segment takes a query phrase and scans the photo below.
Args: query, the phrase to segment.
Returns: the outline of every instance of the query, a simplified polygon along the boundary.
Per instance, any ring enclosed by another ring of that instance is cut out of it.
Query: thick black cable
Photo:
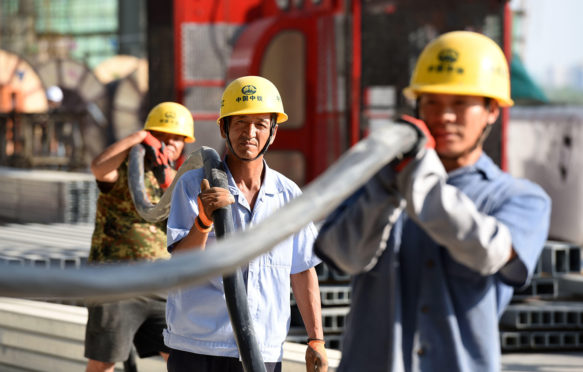
[[[74,269],[46,268],[4,265],[0,269],[0,295],[20,298],[83,299],[99,301],[107,301],[126,298],[200,284],[218,275],[231,273],[254,258],[268,251],[311,221],[317,221],[325,217],[389,162],[409,152],[417,143],[417,132],[409,126],[396,124],[375,130],[365,139],[356,144],[322,174],[303,189],[303,194],[286,205],[270,218],[248,229],[240,231],[219,241],[211,250],[195,250],[182,253],[178,259],[137,262],[131,265],[119,264],[88,266],[80,270]],[[161,204],[175,183],[177,177],[154,209],[167,207]],[[201,152],[197,151],[188,158],[201,163]],[[176,177],[189,169],[184,162]]]
[[[249,312],[246,289],[241,268],[237,268],[233,274],[223,276],[223,284],[228,312],[245,372],[266,372],[265,366],[255,336],[252,320]],[[217,153],[208,151],[204,157],[204,163],[205,175],[212,187],[220,187],[228,189],[228,179],[226,170]],[[216,236],[221,239],[235,232],[231,206],[229,205],[214,211],[212,216]]]

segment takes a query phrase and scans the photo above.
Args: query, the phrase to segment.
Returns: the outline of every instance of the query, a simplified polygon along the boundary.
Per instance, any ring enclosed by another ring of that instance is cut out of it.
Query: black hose
[[[264,362],[256,341],[252,320],[249,311],[248,306],[246,289],[241,269],[237,268],[234,274],[222,276],[226,302],[232,326],[244,369],[247,372],[259,372],[266,371]],[[220,187],[228,189],[228,182],[227,173],[216,151],[205,153],[204,160],[205,175],[212,187]],[[232,215],[232,211],[230,205],[213,211],[213,219],[216,236],[220,238],[227,236],[235,231]]]
[[[163,220],[167,218],[169,213],[171,197],[176,181],[187,171],[204,167],[203,160],[207,153],[217,152],[214,149],[203,146],[189,155],[176,174],[173,181],[169,187],[164,193],[157,204],[152,204],[149,199],[145,191],[144,178],[144,163],[145,149],[141,144],[137,144],[130,149],[128,165],[128,184],[131,196],[135,207],[140,216],[149,222],[155,223]]]

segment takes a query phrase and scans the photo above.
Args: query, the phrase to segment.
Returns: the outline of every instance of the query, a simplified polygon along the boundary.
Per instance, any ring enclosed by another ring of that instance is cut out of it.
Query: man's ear
[[[488,106],[488,114],[487,121],[488,125],[491,125],[495,123],[498,118],[500,114],[500,108],[498,103],[495,99],[491,99]]]
[[[224,122],[225,124],[224,118],[220,120],[219,124],[221,137],[225,139],[226,139],[226,132],[224,128]]]

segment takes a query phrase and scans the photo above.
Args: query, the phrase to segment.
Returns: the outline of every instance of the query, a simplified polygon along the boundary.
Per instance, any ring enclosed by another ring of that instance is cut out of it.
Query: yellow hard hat
[[[195,141],[194,132],[194,121],[191,113],[187,108],[180,104],[173,102],[163,102],[152,108],[147,117],[144,129],[175,134],[185,136],[185,142],[191,143]]]
[[[498,45],[491,39],[481,34],[467,31],[456,31],[443,34],[428,44],[420,55],[411,78],[410,84],[403,92],[407,98],[416,99],[419,94],[428,93],[466,95],[480,96],[493,98],[503,107],[513,105],[513,101],[510,97],[510,80],[508,64],[504,54]]]
[[[223,118],[228,116],[267,113],[277,113],[277,124],[287,121],[288,117],[284,112],[283,105],[280,95],[275,85],[265,78],[257,76],[245,76],[234,80],[225,89],[222,98],[220,110],[220,116],[217,123]]]

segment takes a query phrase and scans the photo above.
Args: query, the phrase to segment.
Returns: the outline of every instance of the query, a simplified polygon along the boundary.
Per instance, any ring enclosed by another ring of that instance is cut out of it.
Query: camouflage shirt
[[[139,215],[132,201],[128,185],[128,163],[127,158],[118,169],[119,178],[108,191],[101,184],[98,198],[95,225],[88,262],[115,262],[133,260],[151,260],[170,257],[166,247],[166,220],[154,224],[146,221]],[[158,202],[163,193],[152,171],[146,171],[144,177],[145,188],[150,201],[154,204]]]

